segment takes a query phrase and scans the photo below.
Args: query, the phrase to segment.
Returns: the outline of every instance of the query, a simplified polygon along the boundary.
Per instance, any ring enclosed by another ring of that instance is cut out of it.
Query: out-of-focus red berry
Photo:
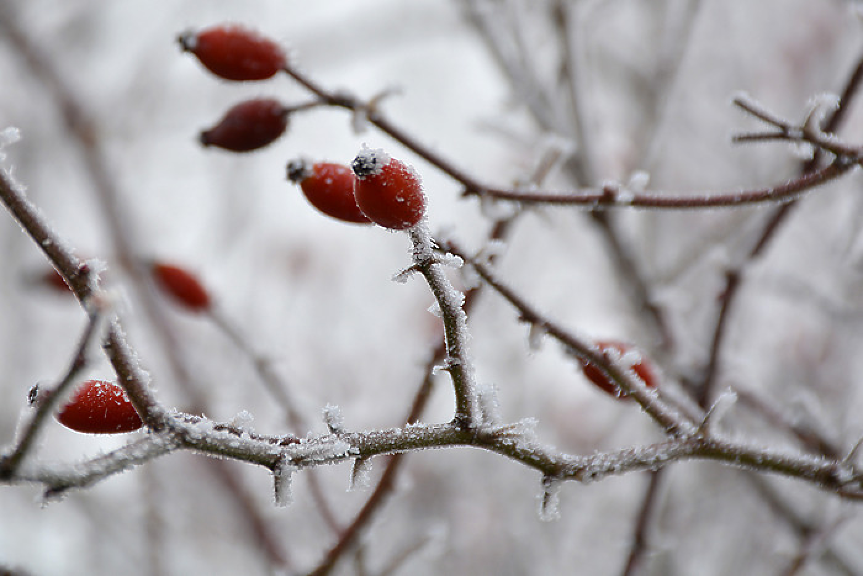
[[[202,64],[214,74],[224,79],[236,81],[265,80],[272,77],[286,66],[286,56],[284,50],[275,42],[260,35],[256,32],[237,25],[220,25],[197,32],[190,31],[180,35],[179,42],[183,50],[194,54]]]
[[[175,301],[186,308],[198,312],[210,309],[211,301],[209,294],[200,281],[190,272],[177,266],[160,262],[156,262],[151,265],[152,275],[158,287]]]
[[[262,98],[242,102],[229,109],[217,125],[201,133],[200,142],[205,146],[214,146],[236,152],[248,152],[267,146],[284,134],[287,128],[289,114],[283,105],[277,100]]]
[[[326,215],[346,222],[366,224],[371,223],[370,219],[364,215],[357,205],[354,195],[355,176],[349,167],[340,164],[320,162],[311,165],[303,159],[289,161],[287,168],[288,179],[295,183],[299,183],[300,187],[309,203]]]
[[[374,150],[365,148],[357,155],[351,166],[357,177],[354,190],[356,202],[360,209],[367,217],[380,226],[396,230],[404,230],[417,225],[425,216],[426,200],[419,175],[411,167],[400,161],[391,157],[380,149]]]
[[[605,392],[618,399],[627,399],[631,397],[621,390],[598,366],[579,358],[583,373],[592,383]],[[654,370],[650,361],[642,356],[639,362],[634,364],[630,367],[644,383],[646,387],[653,388],[656,384],[656,378]],[[604,356],[610,350],[615,350],[620,358],[633,348],[628,344],[616,341],[597,341],[596,345]]]
[[[81,385],[72,398],[57,414],[57,420],[66,427],[79,432],[94,434],[107,434],[131,432],[142,427],[143,423],[124,391],[119,385],[107,381],[89,380]]]

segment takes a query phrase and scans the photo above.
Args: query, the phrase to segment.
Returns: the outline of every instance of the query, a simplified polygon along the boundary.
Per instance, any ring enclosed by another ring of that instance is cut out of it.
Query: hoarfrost
[[[254,431],[252,427],[254,421],[254,417],[248,410],[242,410],[232,418],[229,422],[231,426],[244,433]]]
[[[445,266],[449,266],[455,269],[461,269],[464,265],[464,260],[460,256],[453,254],[447,254],[449,253],[438,256],[438,261]]]
[[[560,491],[562,483],[561,479],[545,476],[542,480],[542,490],[540,494],[538,510],[539,519],[544,522],[554,521],[560,519]]]
[[[367,489],[370,485],[370,476],[372,467],[371,458],[356,458],[353,463],[348,492]]]
[[[459,269],[461,283],[466,290],[472,290],[477,288],[482,284],[482,279],[473,266],[464,266]]]
[[[535,418],[524,418],[514,423],[498,428],[494,433],[502,442],[511,444],[521,442],[523,449],[532,450],[537,440],[536,429],[539,421]]]
[[[304,461],[317,462],[336,461],[342,459],[351,453],[352,448],[350,444],[333,435],[321,439],[317,439],[312,441],[302,441],[298,444],[293,445],[291,449],[291,455],[295,461]]]
[[[322,409],[324,421],[330,432],[336,434],[344,431],[344,419],[339,406],[328,404]]]

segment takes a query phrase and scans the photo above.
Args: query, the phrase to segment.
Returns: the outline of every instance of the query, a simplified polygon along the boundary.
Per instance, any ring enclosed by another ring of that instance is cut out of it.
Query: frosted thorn
[[[397,273],[392,277],[392,281],[402,284],[406,283],[410,277],[420,271],[416,265],[413,265]]]
[[[560,489],[562,483],[560,479],[546,474],[542,479],[542,491],[540,496],[538,512],[540,520],[544,522],[554,521],[560,519]]]
[[[834,112],[839,107],[839,97],[836,95],[823,93],[815,96],[810,100],[805,118],[801,125],[803,134],[810,135],[818,135],[823,132],[822,127],[828,115]]]
[[[276,507],[286,507],[293,502],[292,484],[293,475],[298,469],[291,461],[287,455],[283,455],[273,470],[274,478],[274,495]]]
[[[364,490],[370,486],[370,475],[372,467],[371,462],[371,458],[364,458],[356,458],[353,463],[348,491]]]
[[[710,408],[704,418],[698,429],[697,433],[702,434],[707,433],[710,427],[715,427],[728,412],[736,403],[738,396],[736,392],[729,388],[722,392]]]
[[[536,352],[540,349],[542,341],[546,334],[547,333],[545,327],[540,324],[535,323],[531,323],[529,327],[528,338],[528,347],[531,352]]]
[[[856,459],[863,445],[863,437],[861,437],[854,445],[847,455],[842,461],[843,464],[853,466],[854,462]]]

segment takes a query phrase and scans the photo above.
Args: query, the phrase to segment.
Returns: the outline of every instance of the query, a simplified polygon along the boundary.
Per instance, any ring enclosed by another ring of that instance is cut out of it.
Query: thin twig
[[[15,448],[11,453],[0,458],[0,478],[12,476],[34,445],[38,434],[47,419],[86,366],[88,360],[87,354],[94,340],[98,339],[101,315],[98,309],[94,307],[88,314],[88,321],[70,365],[62,379],[53,389],[37,392],[36,407]]]
[[[695,432],[698,428],[693,421],[666,403],[656,394],[647,390],[642,382],[624,367],[613,364],[589,342],[583,340],[568,332],[538,312],[512,290],[495,277],[486,266],[469,257],[457,247],[450,243],[444,247],[450,252],[457,255],[470,265],[484,281],[512,305],[519,313],[520,320],[535,326],[564,345],[567,351],[592,364],[600,367],[613,382],[628,395],[632,396],[656,422],[660,424],[669,434],[684,436]]]
[[[456,408],[454,422],[468,429],[475,428],[483,423],[477,412],[473,365],[467,350],[467,317],[463,309],[464,297],[462,293],[455,290],[441,269],[441,265],[437,262],[432,249],[432,241],[424,222],[409,231],[414,248],[414,267],[426,280],[438,304],[444,329],[447,354],[444,368],[450,375],[454,387]]]

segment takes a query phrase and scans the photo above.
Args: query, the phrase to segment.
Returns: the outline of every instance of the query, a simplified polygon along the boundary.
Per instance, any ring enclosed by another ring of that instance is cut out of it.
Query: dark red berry
[[[264,147],[276,140],[285,132],[288,122],[288,112],[279,101],[272,99],[254,99],[237,104],[229,110],[216,126],[201,133],[200,142],[205,146],[214,146],[236,152],[248,152]]]
[[[594,364],[579,358],[584,375],[596,386],[613,397],[620,399],[630,399],[629,395],[624,392],[606,375],[604,371]],[[649,389],[656,386],[656,378],[652,365],[648,359],[643,357],[630,367]],[[615,350],[617,356],[621,357],[632,349],[631,345],[616,341],[597,341],[596,346],[604,356],[611,350]]]
[[[158,287],[176,302],[193,311],[199,312],[209,309],[211,305],[211,300],[209,294],[200,281],[190,272],[177,266],[160,262],[156,262],[151,265],[152,275]]]
[[[402,230],[410,228],[421,222],[425,214],[426,200],[419,175],[409,166],[398,160],[391,157],[380,149],[374,150],[365,148],[357,155],[351,166],[357,177],[354,192],[357,205],[366,216],[380,226],[396,230]]]
[[[199,32],[186,32],[179,37],[179,42],[183,50],[193,53],[206,68],[219,77],[233,81],[264,80],[269,78],[286,67],[286,56],[284,50],[275,42],[261,36],[255,32],[236,25],[223,25],[206,29]]]
[[[310,165],[304,160],[300,159],[289,162],[287,167],[288,179],[299,184],[307,200],[321,212],[333,218],[352,223],[358,223],[367,224],[372,222],[362,212],[357,205],[354,195],[355,175],[348,166],[332,163],[317,163]]]
[[[120,386],[111,382],[96,380],[88,380],[77,390],[70,401],[57,413],[57,420],[66,427],[82,433],[101,434],[123,433],[133,431],[142,427],[143,423],[124,391]]]

